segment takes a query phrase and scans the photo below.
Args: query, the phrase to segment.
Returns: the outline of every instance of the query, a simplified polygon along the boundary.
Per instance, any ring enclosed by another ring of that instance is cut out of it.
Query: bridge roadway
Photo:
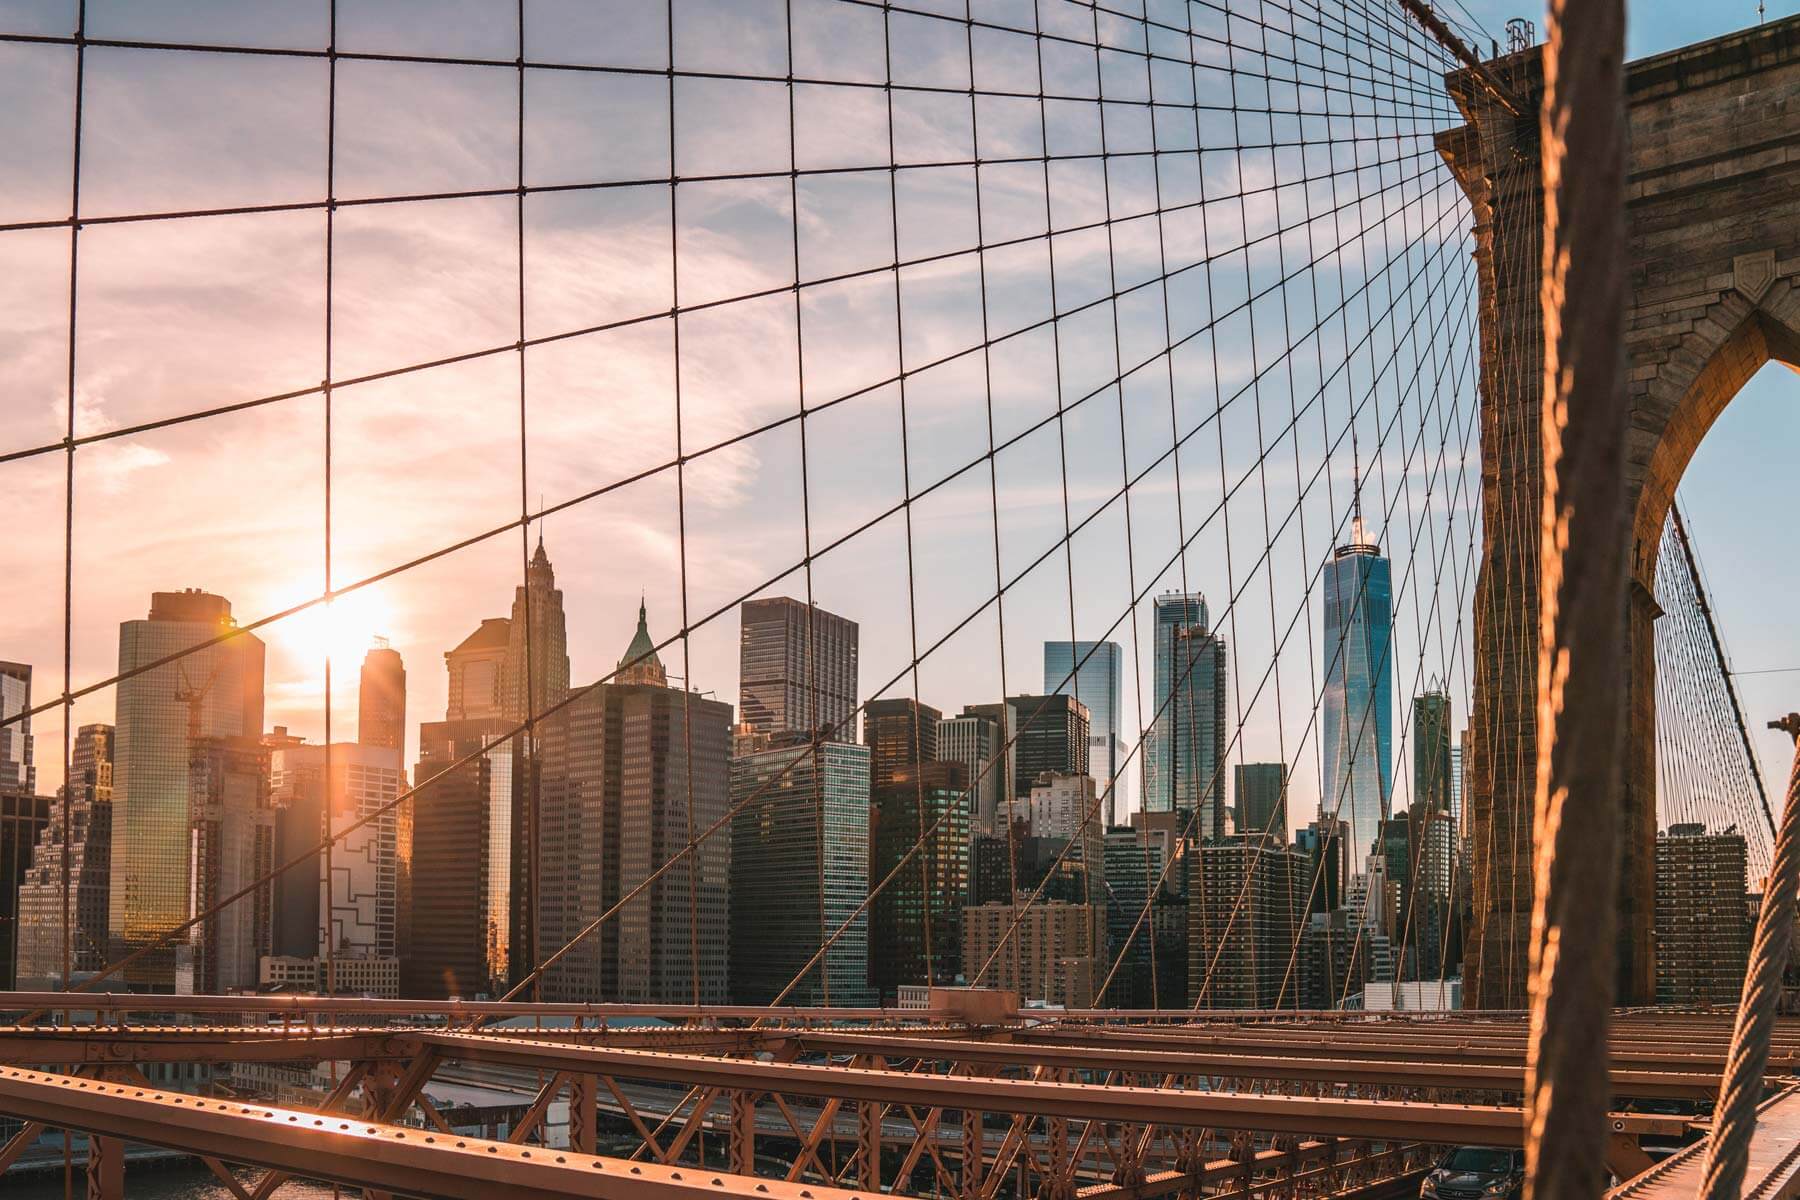
[[[1751,1143],[1741,1194],[1744,1200],[1786,1200],[1800,1193],[1800,1088],[1788,1088],[1765,1101],[1759,1110],[1757,1127]],[[1607,1193],[1609,1200],[1690,1200],[1699,1194],[1707,1143],[1702,1139]]]

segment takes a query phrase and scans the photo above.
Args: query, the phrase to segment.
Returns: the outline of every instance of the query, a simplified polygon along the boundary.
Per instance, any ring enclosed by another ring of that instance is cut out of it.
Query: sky
[[[964,26],[835,0],[793,0],[794,90],[790,151],[784,5],[753,0],[676,3],[674,98],[660,4],[528,0],[526,57],[610,69],[525,71],[524,175],[531,186],[593,185],[515,195],[354,204],[374,196],[514,188],[519,168],[517,70],[345,59],[337,69],[334,155],[327,157],[329,73],[323,59],[94,47],[86,53],[80,191],[84,217],[312,202],[334,191],[327,367],[325,214],[293,211],[86,225],[80,236],[73,411],[78,436],[299,390],[292,398],[83,446],[74,459],[72,679],[77,688],[115,672],[118,622],[145,616],[151,591],[204,587],[249,621],[318,595],[346,584],[568,502],[524,533],[509,528],[269,628],[268,719],[312,738],[354,736],[355,669],[372,636],[388,637],[408,663],[410,725],[442,717],[445,649],[510,605],[528,542],[542,535],[563,589],[575,681],[602,678],[629,642],[642,596],[657,640],[694,625],[662,658],[693,687],[736,701],[737,600],[750,593],[807,596],[862,623],[862,693],[913,694],[946,711],[1040,688],[1044,638],[1112,638],[1124,646],[1126,747],[1149,709],[1149,600],[1127,619],[1132,593],[1203,590],[1234,649],[1235,760],[1290,761],[1296,824],[1315,808],[1320,612],[1311,579],[1346,525],[1359,473],[1366,518],[1395,561],[1396,684],[1402,698],[1442,680],[1466,717],[1473,441],[1466,212],[1427,140],[1452,117],[1412,108],[1402,124],[1332,116],[1336,148],[1231,149],[1312,138],[1325,124],[1275,128],[1223,110],[1264,98],[1240,49],[1235,82],[1216,43],[1201,42],[1199,72],[1146,71],[1129,23],[1098,20],[1092,9],[1045,0],[1045,91],[1120,103],[983,95],[971,122]],[[1776,465],[1796,444],[1793,374],[1760,374],[1700,448],[1682,494],[1738,669],[1800,666],[1800,646],[1778,606],[1800,573],[1774,553]],[[0,452],[57,443],[68,415],[69,230],[0,230]],[[0,587],[0,656],[35,664],[41,701],[62,687],[64,458],[51,452],[0,463],[13,535]],[[66,46],[0,42],[0,98],[12,124],[0,154],[0,224],[69,215],[74,52]],[[91,36],[316,49],[327,39],[323,4],[88,1]],[[339,49],[510,60],[519,52],[513,3],[339,0]],[[1726,9],[1672,3],[1632,7],[1631,53],[1652,53],[1730,28]],[[974,57],[978,90],[1035,91],[1039,66],[1031,37],[984,29]],[[71,5],[0,0],[0,32],[66,34]],[[1742,684],[1751,716],[1777,709],[1798,676],[1753,675]],[[60,720],[37,720],[41,791],[60,776]],[[1152,124],[1139,98],[1194,96],[1207,108]],[[1030,25],[1030,4],[976,0],[985,21]],[[1097,160],[1108,149],[1188,147],[1153,174],[1139,155]],[[363,378],[480,348],[502,351],[377,380]],[[112,719],[106,690],[76,703],[75,722]],[[1056,162],[955,165],[1037,153],[1042,136]],[[333,378],[327,535],[325,376]],[[1469,1],[1491,31],[1511,14]]]

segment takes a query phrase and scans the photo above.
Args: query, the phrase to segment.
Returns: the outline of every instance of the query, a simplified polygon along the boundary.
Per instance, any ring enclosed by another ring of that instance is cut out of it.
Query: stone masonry
[[[1634,63],[1627,68],[1629,287],[1624,353],[1632,409],[1627,475],[1632,571],[1631,599],[1622,619],[1629,641],[1627,758],[1622,799],[1617,994],[1619,1003],[1646,1004],[1654,1000],[1655,740],[1653,584],[1663,525],[1677,484],[1705,432],[1739,388],[1771,358],[1800,369],[1800,17],[1793,17]],[[1466,1004],[1476,1008],[1523,1008],[1528,1002],[1526,965],[1532,904],[1532,832],[1537,748],[1538,598],[1543,340],[1539,301],[1543,211],[1536,111],[1543,91],[1539,49],[1493,63],[1528,111],[1517,119],[1462,71],[1446,81],[1469,123],[1439,136],[1439,148],[1471,201],[1481,295],[1484,550],[1474,604],[1477,663],[1464,789],[1472,839],[1473,928],[1466,963]]]

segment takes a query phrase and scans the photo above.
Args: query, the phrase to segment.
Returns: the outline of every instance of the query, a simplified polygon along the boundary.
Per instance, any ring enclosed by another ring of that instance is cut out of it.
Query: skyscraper
[[[637,628],[612,682],[592,687],[547,719],[539,735],[542,893],[537,915],[540,953],[547,955],[564,946],[726,813],[729,804],[731,707],[669,685],[641,604]],[[730,849],[722,833],[701,842],[574,948],[543,979],[543,998],[561,1002],[723,1003],[727,996]]]
[[[940,760],[959,762],[964,766],[971,784],[970,818],[972,834],[988,833],[994,829],[994,815],[1006,776],[1004,762],[994,763],[1002,751],[1001,725],[995,718],[966,709],[961,715],[940,720],[937,735],[937,753]]]
[[[199,918],[269,873],[274,866],[275,816],[269,793],[269,751],[258,736],[198,738],[189,749],[190,849],[188,872],[192,887],[186,919]],[[273,881],[264,881],[248,895],[203,918],[189,930],[176,956],[176,991],[181,993],[212,994],[258,986],[260,959],[272,950]]]
[[[1028,802],[1039,777],[1045,772],[1089,774],[1090,720],[1086,706],[1071,695],[1018,695],[1006,699],[1016,722],[1012,761],[1015,795],[1018,800]],[[1101,832],[1101,817],[1097,812],[1090,823]]]
[[[849,725],[857,707],[859,629],[857,623],[789,597],[771,597],[747,601],[741,606],[740,685],[739,720],[764,733],[788,731],[810,734],[823,728],[832,731],[826,736],[853,739],[856,731]]]
[[[1198,810],[1200,835],[1217,838],[1224,835],[1225,782],[1223,778],[1228,717],[1227,694],[1228,653],[1223,639],[1209,631],[1206,599],[1198,594],[1171,594],[1157,597],[1155,604],[1154,716],[1147,737],[1144,808],[1148,811]]]
[[[424,723],[420,728],[420,758],[414,773],[416,794],[406,807],[411,809],[411,859],[401,897],[402,923],[406,927],[401,964],[401,990],[408,997],[427,998],[494,996],[504,991],[512,970],[516,871],[513,823],[517,799],[517,738],[496,740],[511,727],[503,718]],[[476,756],[451,770],[452,765],[468,755]]]
[[[792,979],[805,973],[785,1002],[796,1004],[860,1005],[868,1001],[868,912],[858,912],[869,892],[869,749],[855,744],[825,741],[772,748],[738,758],[732,762],[732,805],[745,804],[733,817],[730,867],[731,989],[735,1004],[770,1004]],[[806,970],[806,964],[833,933],[837,934],[821,962]]]
[[[863,743],[871,749],[871,787],[877,789],[885,787],[904,771],[912,776],[921,764],[938,760],[938,727],[942,716],[939,710],[908,697],[871,700],[863,708]]]
[[[28,664],[0,662],[0,722],[12,722],[0,725],[0,788],[25,793],[35,793],[36,785],[31,717],[25,714],[31,709],[32,668]]]
[[[1116,642],[1070,641],[1045,641],[1044,646],[1044,692],[1072,694],[1089,708],[1090,717],[1089,772],[1103,792],[1110,784],[1113,788],[1105,802],[1105,822],[1108,827],[1114,826],[1121,784],[1114,782],[1119,770],[1119,729],[1122,651]]]
[[[51,990],[65,986],[65,947],[64,878],[68,879],[68,970],[71,975],[99,970],[105,965],[110,884],[113,748],[113,726],[101,724],[81,725],[72,744],[68,811],[68,867],[64,871],[63,803],[51,803],[48,822],[38,837],[29,872],[20,888],[17,978],[21,988]]]
[[[900,767],[885,785],[874,788],[875,831],[872,837],[871,888],[898,871],[871,904],[869,939],[870,982],[880,999],[895,995],[900,984],[950,983],[961,970],[960,944],[963,907],[968,903],[970,890],[969,815],[966,804],[967,776],[962,763],[927,761],[921,765]]]
[[[1656,1000],[1658,1004],[1734,1003],[1742,991],[1749,953],[1752,923],[1745,902],[1747,861],[1745,837],[1737,833],[1709,834],[1701,823],[1677,823],[1656,838],[1655,932],[1656,936]]]
[[[1284,763],[1248,763],[1234,765],[1234,797],[1236,805],[1238,832],[1250,834],[1268,834],[1284,842],[1288,837],[1287,770]]]
[[[183,657],[121,680],[117,688],[111,868],[113,875],[109,899],[109,958],[122,957],[181,924],[188,916],[192,892],[189,868],[191,761],[200,738],[259,738],[263,720],[264,643],[251,633],[236,633],[228,599],[201,591],[155,592],[147,619],[126,621],[120,627],[119,670],[123,676],[161,658],[192,650]],[[126,983],[166,987],[173,984],[174,953],[169,949],[146,955],[125,972]],[[234,635],[201,650],[193,648],[225,633]]]
[[[33,848],[48,823],[53,802],[50,798],[19,789],[0,788],[0,983],[16,987],[15,950],[18,941],[21,887],[26,881],[32,864]]]
[[[1323,638],[1324,674],[1320,733],[1324,758],[1321,815],[1341,819],[1350,825],[1352,845],[1348,856],[1354,870],[1360,871],[1379,834],[1380,823],[1391,813],[1393,663],[1390,644],[1392,628],[1390,565],[1377,546],[1367,540],[1361,516],[1354,519],[1351,542],[1336,549],[1324,572]]]
[[[1193,876],[1189,886],[1189,994],[1199,1008],[1270,1008],[1299,1006],[1299,981],[1289,967],[1305,918],[1305,899],[1309,865],[1306,854],[1283,845],[1279,839],[1247,834],[1204,845],[1188,857]]]
[[[1452,752],[1451,711],[1450,698],[1446,692],[1434,689],[1415,697],[1413,701],[1413,809],[1448,813],[1452,811],[1454,758]]]
[[[487,618],[454,649],[445,653],[448,682],[446,721],[477,720],[502,717],[505,706],[506,665],[511,622],[508,618]]]
[[[562,591],[555,586],[554,572],[540,537],[526,571],[526,583],[516,588],[509,626],[504,672],[504,717],[513,724],[541,714],[568,694],[571,677]]]
[[[405,735],[406,673],[401,657],[384,639],[378,639],[377,644],[366,652],[360,672],[358,742],[363,745],[403,752]]]
[[[378,812],[369,822],[340,837],[333,845],[328,873],[326,854],[315,854],[312,863],[292,869],[276,882],[273,954],[321,960],[319,975],[326,989],[343,990],[348,975],[337,975],[337,958],[394,959],[399,955],[400,817],[397,807],[379,812],[400,794],[403,776],[399,749],[358,743],[307,746],[292,738],[265,738],[270,748],[270,794],[275,813],[276,858],[284,862],[318,845],[326,833],[326,813],[334,833]],[[431,804],[429,792],[420,803]]]

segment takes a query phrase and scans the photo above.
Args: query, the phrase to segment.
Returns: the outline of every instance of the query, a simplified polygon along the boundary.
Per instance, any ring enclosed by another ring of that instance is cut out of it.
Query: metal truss
[[[0,1110],[30,1121],[0,1152],[2,1169],[45,1129],[68,1128],[91,1135],[90,1197],[123,1196],[123,1141],[193,1153],[244,1200],[262,1200],[297,1175],[395,1196],[662,1196],[677,1200],[682,1189],[813,1200],[881,1193],[981,1200],[1128,1200],[1160,1196],[1276,1199],[1392,1192],[1418,1177],[1446,1144],[1523,1145],[1524,1025],[1521,1016],[1379,1015],[1089,1014],[1048,1023],[1030,1009],[984,1025],[934,1011],[837,1012],[520,1005],[493,1006],[280,998],[99,996],[63,1023],[0,1027]],[[1696,1118],[1640,1109],[1642,1100],[1702,1101],[1716,1094],[1730,1027],[1712,1014],[1620,1014],[1615,1023],[1610,1169],[1626,1180],[1651,1167],[1639,1140],[1686,1137]],[[156,1090],[138,1070],[149,1063],[340,1064],[337,1086],[308,1110]],[[496,1071],[529,1082],[503,1143],[462,1135],[429,1094],[444,1072]],[[1800,1053],[1800,1025],[1779,1030],[1770,1076],[1790,1074]],[[567,1134],[551,1140],[550,1111],[566,1104]],[[27,1011],[43,997],[15,995],[0,1010]],[[630,1146],[628,1158],[596,1154],[610,1128],[609,1147]],[[263,1169],[248,1186],[225,1164]]]

